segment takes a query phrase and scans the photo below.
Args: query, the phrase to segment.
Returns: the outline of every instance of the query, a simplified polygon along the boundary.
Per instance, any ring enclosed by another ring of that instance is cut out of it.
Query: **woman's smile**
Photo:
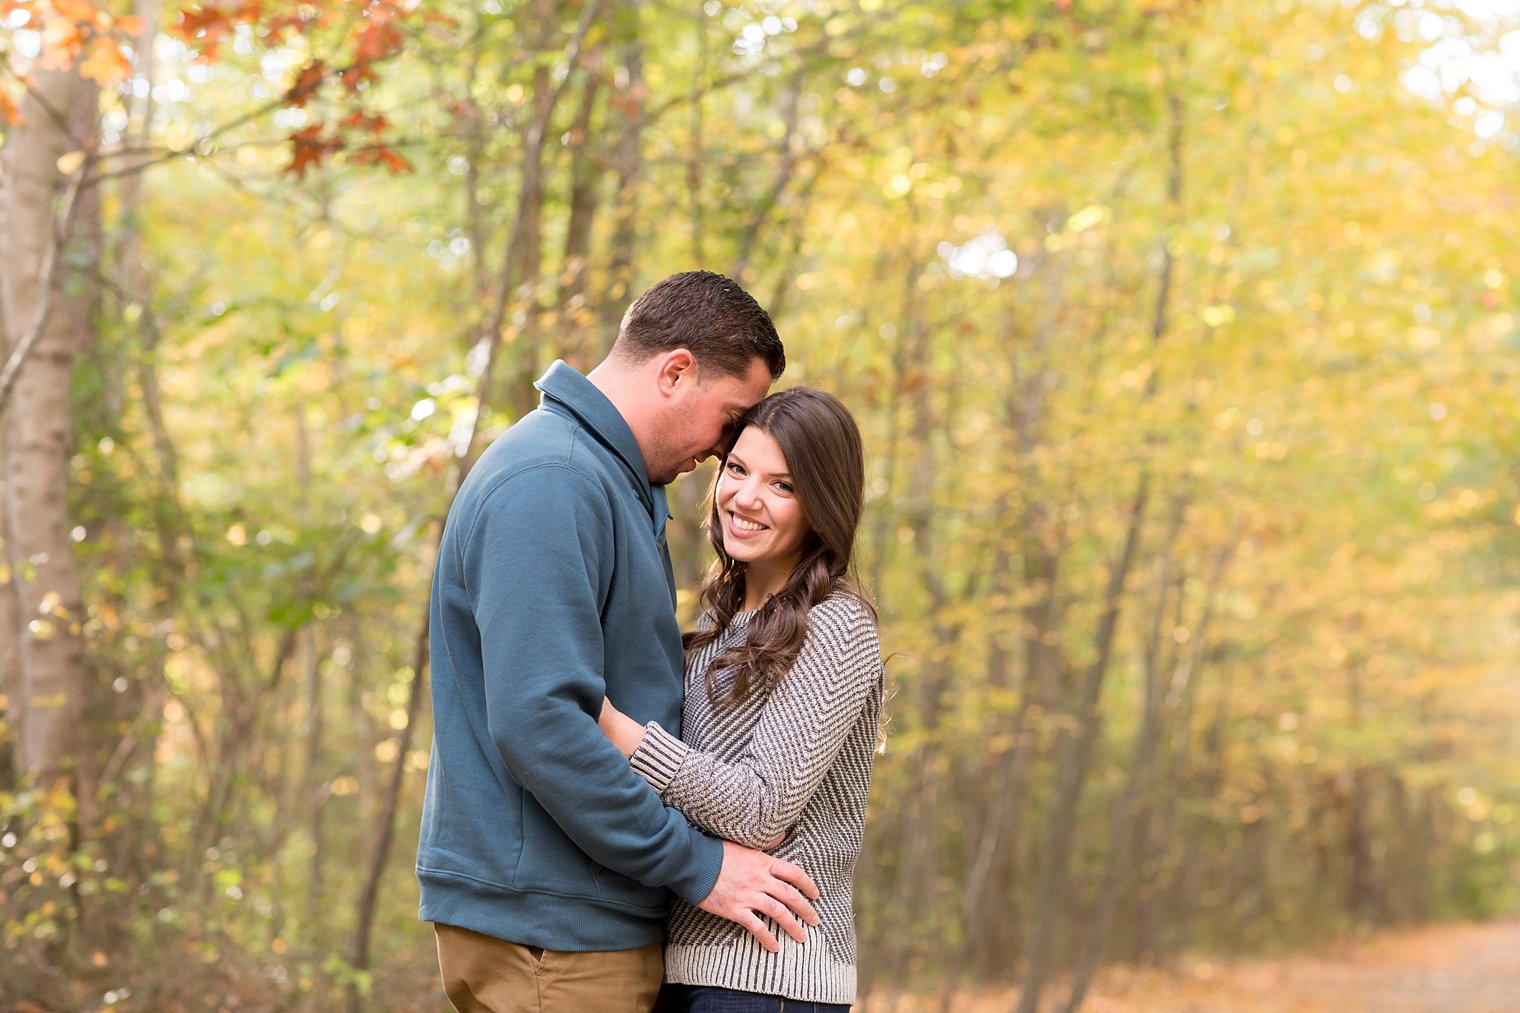
[[[729,512],[732,529],[741,537],[769,529],[766,525],[743,517],[735,512]]]

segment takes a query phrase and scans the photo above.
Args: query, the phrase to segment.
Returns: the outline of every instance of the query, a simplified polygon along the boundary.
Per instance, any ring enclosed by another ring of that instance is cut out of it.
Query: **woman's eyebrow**
[[[739,465],[747,470],[754,470],[739,456],[731,451],[727,458],[727,463],[733,463]],[[768,477],[790,480],[792,476],[789,471],[782,471],[784,472],[770,473]]]

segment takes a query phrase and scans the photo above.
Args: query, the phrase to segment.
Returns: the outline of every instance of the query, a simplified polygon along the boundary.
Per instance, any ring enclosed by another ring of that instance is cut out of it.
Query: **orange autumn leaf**
[[[367,63],[357,63],[343,71],[340,75],[340,79],[350,94],[358,94],[364,84],[375,82],[379,78]]]
[[[353,152],[351,158],[354,164],[384,165],[393,173],[398,175],[407,174],[415,171],[411,163],[393,149],[383,145],[375,145]]]
[[[183,40],[198,47],[202,59],[209,61],[214,59],[218,53],[221,38],[232,29],[232,21],[221,10],[187,9],[180,13],[178,22],[171,30]]]
[[[358,65],[379,60],[398,51],[401,47],[403,40],[401,33],[392,25],[377,18],[360,32],[356,43],[355,58]]]
[[[391,148],[383,148],[380,152],[380,156],[391,171],[396,174],[409,174],[415,170],[410,162]]]
[[[93,80],[101,86],[108,86],[131,75],[131,64],[113,40],[98,37],[91,45],[89,54],[79,67],[80,73],[85,77]]]
[[[342,148],[342,140],[335,136],[323,134],[321,125],[312,125],[294,133],[290,138],[293,158],[284,171],[303,179],[308,169],[319,166],[329,156]]]
[[[363,129],[378,137],[389,127],[389,121],[385,116],[368,114],[359,109],[355,109],[341,121],[341,126],[347,129],[356,130]]]
[[[322,59],[313,59],[298,72],[296,79],[285,95],[286,105],[299,107],[304,106],[325,79],[329,68]]]

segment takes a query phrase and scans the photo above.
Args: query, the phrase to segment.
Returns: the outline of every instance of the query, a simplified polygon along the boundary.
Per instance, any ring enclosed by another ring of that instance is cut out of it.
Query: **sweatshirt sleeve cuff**
[[[699,906],[712,891],[720,874],[724,855],[723,842],[700,832],[693,828],[692,833],[694,840],[691,860],[682,875],[669,885],[675,893],[692,906]]]
[[[645,727],[644,737],[630,758],[632,770],[645,779],[657,793],[663,795],[685,758],[689,748],[682,742],[668,733],[656,722],[651,721]]]

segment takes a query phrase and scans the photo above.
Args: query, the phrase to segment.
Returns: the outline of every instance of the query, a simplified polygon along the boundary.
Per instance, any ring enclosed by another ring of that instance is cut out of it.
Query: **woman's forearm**
[[[643,726],[616,709],[609,699],[604,698],[604,702],[598,721],[603,734],[614,744],[625,757],[631,757],[643,739],[645,731]]]

